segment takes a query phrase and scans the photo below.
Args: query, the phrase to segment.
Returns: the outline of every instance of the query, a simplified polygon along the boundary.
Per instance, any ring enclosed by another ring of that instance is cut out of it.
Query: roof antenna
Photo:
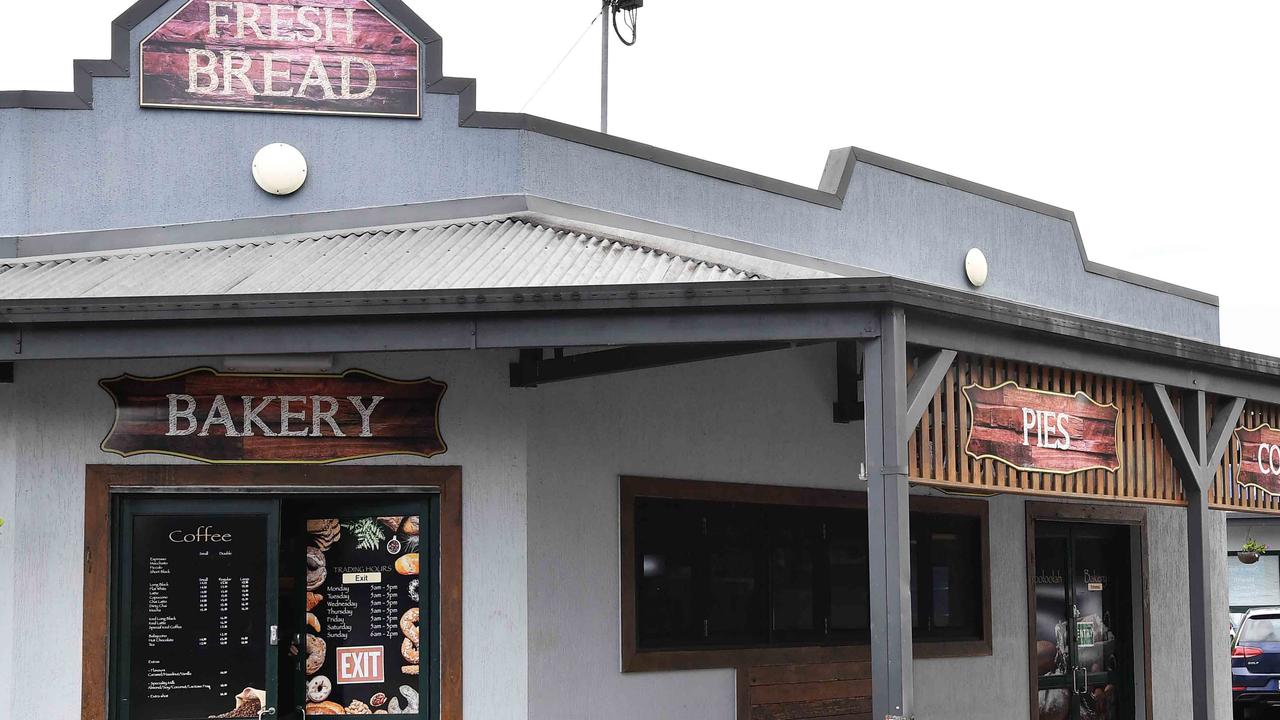
[[[637,19],[638,9],[644,6],[643,0],[603,0],[601,14],[602,35],[600,121],[600,132],[608,134],[608,70],[610,35],[610,26],[625,46],[633,46],[637,40]],[[631,31],[629,41],[619,29],[617,15],[622,12],[625,26]]]

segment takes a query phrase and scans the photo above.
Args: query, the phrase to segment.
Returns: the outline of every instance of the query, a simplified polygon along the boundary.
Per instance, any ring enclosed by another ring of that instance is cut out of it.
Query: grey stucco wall
[[[834,383],[832,348],[816,347],[542,387],[532,392],[529,483],[530,497],[530,717],[534,720],[625,720],[647,718],[734,719],[736,675],[729,669],[660,673],[620,673],[618,476],[622,474],[794,485],[857,487],[861,456],[861,425],[833,425],[829,412]]]
[[[0,110],[0,237],[172,224],[347,209],[515,193],[525,193],[966,290],[962,261],[968,248],[980,247],[991,261],[991,279],[982,294],[1209,341],[1219,339],[1216,307],[1086,272],[1069,222],[867,164],[856,166],[842,211],[547,135],[511,130],[458,128],[457,97],[426,94],[423,120],[139,109],[136,77],[96,79],[92,111]],[[260,192],[250,179],[250,161],[258,148],[270,142],[288,142],[300,148],[311,164],[307,183],[299,193],[284,199]],[[133,32],[133,46],[180,3],[172,0]],[[825,159],[814,157],[815,181]]]
[[[8,521],[0,536],[0,695],[0,718],[30,717],[28,698],[13,689],[29,686],[34,678],[25,669],[40,668],[41,718],[80,717],[80,675],[84,466],[93,463],[183,463],[181,459],[151,456],[126,460],[99,451],[98,444],[113,422],[111,401],[95,382],[125,372],[159,375],[201,365],[218,365],[220,358],[158,362],[53,363],[19,367],[16,385],[0,390],[0,407],[23,418],[15,427],[0,419],[0,511]],[[402,378],[431,375],[450,384],[442,409],[448,452],[429,461],[394,456],[365,462],[461,465],[463,469],[464,657],[464,712],[469,719],[522,720],[527,702],[527,653],[525,396],[506,387],[506,353],[353,357],[348,365]],[[16,503],[7,506],[8,475],[16,465]],[[7,611],[23,622],[7,622]]]
[[[16,685],[13,681],[13,669],[18,650],[15,638],[16,618],[14,614],[15,600],[18,593],[18,578],[13,574],[16,543],[13,539],[13,522],[17,505],[17,491],[15,439],[17,434],[13,425],[14,385],[0,387],[0,517],[6,521],[6,527],[0,527],[0,712],[13,707],[13,695]]]
[[[523,390],[506,388],[508,353],[492,352],[350,356],[339,358],[338,367],[361,367],[399,377],[433,376],[450,383],[441,417],[450,452],[427,462],[462,466],[464,483],[464,707],[467,718],[562,720],[735,718],[735,678],[732,670],[621,674],[619,670],[619,552],[617,476],[625,473],[713,480],[860,489],[861,427],[829,422],[834,381],[831,348],[813,347]],[[75,717],[79,706],[84,464],[123,461],[96,448],[111,421],[111,403],[95,382],[123,371],[157,375],[219,360],[215,358],[154,362],[68,362],[20,366],[16,385],[0,387],[0,511],[9,522],[0,534],[0,588],[0,642],[0,716],[22,716],[21,668],[41,667],[49,717]],[[917,661],[916,696],[921,720],[990,720],[993,707],[1019,718],[1027,703],[1024,499],[1002,495],[990,501],[994,636],[992,657]],[[1151,630],[1156,718],[1181,717],[1189,701],[1185,514],[1177,508],[1151,508],[1149,512]],[[1226,624],[1224,557],[1212,574],[1216,605]],[[1227,635],[1224,628],[1217,654],[1218,687],[1227,688]],[[1220,717],[1229,717],[1229,696],[1219,694]],[[182,462],[158,456],[122,462]],[[411,458],[385,458],[376,462],[418,464]],[[1225,525],[1218,515],[1214,532],[1225,540]]]
[[[813,348],[596,379],[537,389],[529,436],[529,716],[535,720],[568,720],[670,718],[736,718],[733,670],[619,674],[619,556],[617,475],[630,474],[737,482],[863,489],[856,476],[861,458],[861,427],[832,425],[828,414],[834,386],[829,348]],[[982,720],[1023,717],[1028,706],[1025,498],[1009,495],[990,499],[993,655],[986,657],[916,661],[916,714],[923,720]],[[1150,615],[1154,718],[1181,718],[1190,703],[1185,512],[1179,509],[1151,508],[1148,513]],[[1228,688],[1229,658],[1224,625],[1215,669],[1218,688]],[[1225,564],[1217,563],[1212,580],[1219,614],[1226,620]],[[1219,717],[1230,717],[1230,696],[1224,689],[1217,697]],[[1220,514],[1214,532],[1225,532]]]

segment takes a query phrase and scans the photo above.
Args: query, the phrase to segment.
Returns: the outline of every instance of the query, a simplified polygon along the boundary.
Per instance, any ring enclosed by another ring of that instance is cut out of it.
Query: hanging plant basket
[[[1259,559],[1259,555],[1257,552],[1249,551],[1242,551],[1237,554],[1237,558],[1241,563],[1248,564],[1255,564]]]

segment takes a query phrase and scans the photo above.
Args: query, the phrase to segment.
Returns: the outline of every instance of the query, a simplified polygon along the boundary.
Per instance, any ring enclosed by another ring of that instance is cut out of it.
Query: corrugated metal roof
[[[0,264],[0,299],[106,297],[409,290],[664,283],[764,279],[759,275],[616,240],[555,229],[517,219],[507,219],[429,227],[372,231],[305,237],[270,238],[192,247],[143,249],[106,254],[43,258]]]

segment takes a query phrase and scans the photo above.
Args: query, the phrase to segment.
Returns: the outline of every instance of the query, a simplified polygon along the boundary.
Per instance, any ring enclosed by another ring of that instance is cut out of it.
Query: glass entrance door
[[[1131,720],[1135,715],[1131,618],[1133,606],[1128,526],[1037,521],[1035,543],[1035,651],[1037,670],[1039,720]]]

